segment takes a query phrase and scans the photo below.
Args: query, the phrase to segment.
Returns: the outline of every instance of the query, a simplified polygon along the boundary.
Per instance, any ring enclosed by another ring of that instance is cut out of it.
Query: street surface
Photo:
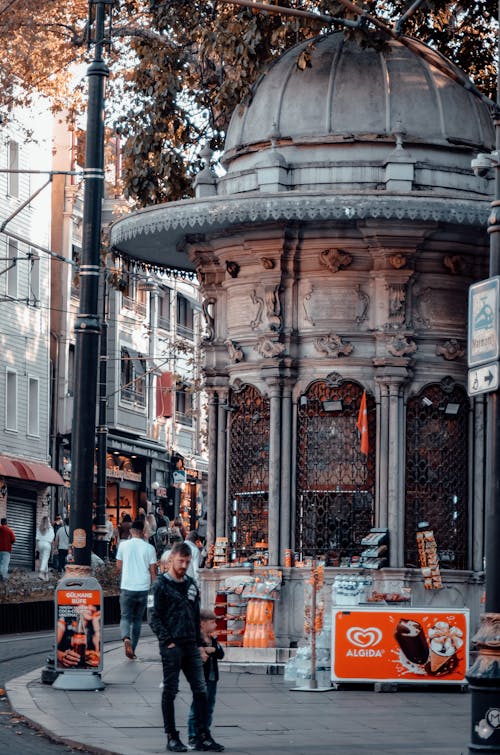
[[[347,685],[322,692],[299,691],[281,676],[251,673],[240,665],[232,665],[223,670],[218,688],[213,732],[215,739],[223,743],[230,755],[466,755],[470,733],[470,696],[461,692],[459,687],[401,685],[396,692],[376,693],[371,684]],[[13,708],[67,743],[68,747],[59,746],[12,720],[1,728],[0,750],[23,755],[55,755],[64,752],[106,751],[121,755],[157,755],[165,751],[166,738],[163,730],[160,707],[161,666],[156,639],[150,633],[140,641],[137,662],[127,661],[120,642],[107,642],[103,678],[106,688],[98,693],[58,690],[40,683],[39,669],[45,660],[42,651],[50,647],[50,637],[44,635],[46,644],[26,638],[15,642],[0,639],[0,650],[8,649],[10,660],[2,664],[9,674],[19,674],[31,665],[36,669],[7,683]],[[175,705],[181,737],[185,739],[187,716],[192,697],[183,680]]]
[[[27,725],[21,717],[12,713],[7,699],[3,691],[8,680],[22,675],[30,671],[44,666],[47,656],[52,655],[53,632],[42,632],[44,633],[5,635],[0,636],[0,752],[24,755],[57,755],[61,753],[80,753],[89,751],[83,748],[73,748],[53,742],[44,734]],[[119,640],[119,630],[117,626],[104,627],[104,642]],[[144,636],[149,635],[149,628],[145,625],[143,631]]]

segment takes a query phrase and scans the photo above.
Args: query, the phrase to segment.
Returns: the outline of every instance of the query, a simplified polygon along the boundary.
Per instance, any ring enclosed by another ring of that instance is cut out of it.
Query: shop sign
[[[57,671],[100,671],[102,667],[102,637],[103,619],[102,612],[103,606],[102,591],[96,579],[91,577],[80,579],[64,579],[59,582],[55,596],[56,656],[55,667]]]
[[[173,486],[176,488],[181,488],[186,482],[186,473],[185,469],[175,469],[173,472]]]
[[[464,683],[468,664],[469,630],[469,609],[451,610],[442,609],[380,608],[360,610],[354,608],[350,610],[334,609],[332,619],[332,681],[384,681],[422,683]]]
[[[106,476],[109,478],[138,482],[142,482],[142,477],[141,473],[132,472],[132,471],[123,470],[119,468],[106,468]]]

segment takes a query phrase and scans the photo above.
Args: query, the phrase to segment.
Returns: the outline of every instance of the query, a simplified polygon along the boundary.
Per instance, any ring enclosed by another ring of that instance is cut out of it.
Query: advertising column
[[[103,627],[103,600],[101,587],[96,579],[91,576],[79,579],[69,578],[60,580],[56,589],[55,600],[55,626],[56,630],[55,647],[55,669],[58,675],[52,686],[61,689],[103,689],[104,685],[100,677],[102,669]]]

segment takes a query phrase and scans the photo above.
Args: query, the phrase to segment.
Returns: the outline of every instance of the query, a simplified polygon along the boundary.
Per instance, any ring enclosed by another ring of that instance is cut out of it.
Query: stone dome
[[[444,146],[459,145],[486,150],[492,149],[495,142],[488,105],[457,81],[465,76],[445,58],[418,41],[405,39],[405,44],[391,39],[382,51],[360,47],[356,42],[347,40],[341,31],[314,39],[309,68],[298,69],[297,58],[311,42],[304,42],[292,48],[272,64],[256,83],[249,105],[238,107],[232,116],[225,143],[225,161],[248,149],[269,141],[271,136],[275,135],[298,144],[315,142],[340,142],[351,139],[370,141],[390,138],[397,132],[404,132],[404,144],[415,142]]]

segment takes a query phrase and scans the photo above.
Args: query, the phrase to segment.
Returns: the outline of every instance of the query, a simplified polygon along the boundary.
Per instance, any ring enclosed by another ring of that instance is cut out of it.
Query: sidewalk
[[[470,696],[449,688],[402,688],[394,693],[378,693],[369,689],[352,688],[322,692],[292,691],[282,676],[244,673],[240,670],[222,671],[218,691],[213,736],[225,746],[227,752],[251,755],[466,755],[470,731]],[[139,645],[137,662],[125,659],[121,643],[106,646],[103,677],[106,687],[103,691],[62,691],[40,683],[40,671],[33,672],[7,683],[7,693],[13,709],[58,740],[83,745],[100,753],[115,753],[121,755],[146,755],[165,752],[166,738],[162,728],[160,705],[161,666],[155,638],[144,638]],[[176,703],[177,721],[182,740],[186,742],[186,722],[190,699],[189,689],[182,679]]]

